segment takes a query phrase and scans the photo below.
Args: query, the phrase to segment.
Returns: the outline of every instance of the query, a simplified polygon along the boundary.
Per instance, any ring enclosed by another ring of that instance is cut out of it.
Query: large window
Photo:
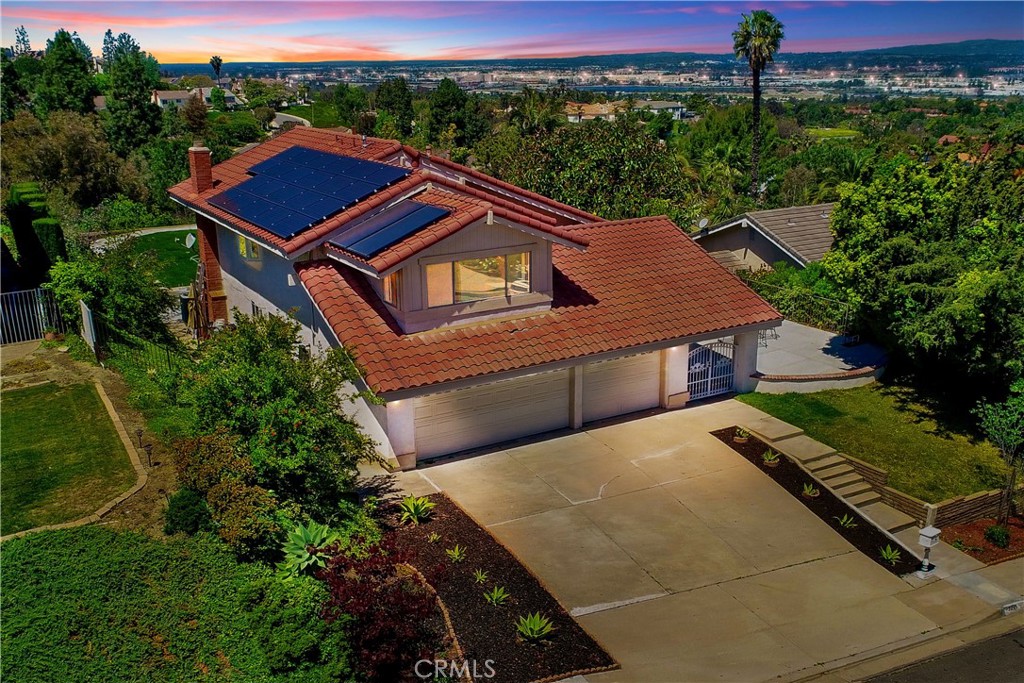
[[[244,261],[259,261],[261,258],[260,248],[258,244],[240,235],[237,236],[239,254]]]
[[[518,253],[426,265],[427,295],[427,305],[433,307],[504,297],[531,292],[529,252]]]

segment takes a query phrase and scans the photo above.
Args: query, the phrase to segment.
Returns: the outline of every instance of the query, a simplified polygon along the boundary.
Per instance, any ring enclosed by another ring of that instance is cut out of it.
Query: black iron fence
[[[776,308],[786,319],[846,336],[852,333],[854,320],[852,307],[846,302],[816,295],[804,289],[775,285],[754,277],[743,277],[747,284]]]
[[[119,328],[110,320],[101,314],[91,311],[82,303],[83,319],[83,337],[95,353],[98,362],[105,365],[111,362],[118,363],[127,363],[139,369],[157,371],[166,370],[173,371],[179,369],[188,359],[184,351],[169,344],[157,343],[129,333]]]

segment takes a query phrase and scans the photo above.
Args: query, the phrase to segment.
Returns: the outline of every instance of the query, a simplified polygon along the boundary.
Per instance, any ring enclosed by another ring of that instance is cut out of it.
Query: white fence
[[[8,344],[42,339],[48,330],[62,333],[67,332],[70,327],[61,317],[52,292],[42,289],[31,289],[0,294],[0,344]]]

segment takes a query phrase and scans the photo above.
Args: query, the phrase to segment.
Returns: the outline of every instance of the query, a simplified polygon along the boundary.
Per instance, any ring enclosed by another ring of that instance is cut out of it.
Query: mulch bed
[[[1024,518],[1017,516],[1009,518],[1007,525],[1010,535],[1010,544],[1008,548],[998,548],[985,538],[985,530],[997,523],[993,517],[948,527],[942,530],[942,540],[984,563],[989,565],[1024,556]]]
[[[536,578],[499,542],[442,493],[428,496],[436,505],[430,520],[418,526],[393,526],[391,531],[398,546],[411,556],[411,562],[435,589],[447,608],[466,661],[477,662],[478,671],[484,671],[485,660],[491,660],[495,675],[488,681],[518,683],[529,681],[556,680],[578,673],[614,669],[619,665],[572,618]],[[518,638],[515,624],[519,617],[537,611],[551,619],[555,627],[554,635],[543,645],[527,644]],[[483,593],[495,586],[502,586],[512,596],[504,605],[495,607],[485,601]],[[455,565],[444,552],[457,544],[466,549],[466,559]],[[475,583],[474,573],[478,568],[487,572],[488,578],[484,584]],[[428,540],[434,532],[441,538],[433,543]]]
[[[771,447],[751,435],[746,443],[736,443],[733,438],[737,427],[731,427],[710,433],[748,460],[835,530],[864,555],[894,574],[903,575],[918,570],[919,563],[910,551],[881,532],[861,514],[836,496],[784,455],[780,454],[779,463],[776,467],[765,466],[762,456]],[[894,565],[881,558],[880,550],[888,545],[898,549],[902,557]],[[820,489],[820,495],[814,499],[803,496],[803,485],[809,483]],[[837,521],[845,515],[857,516],[856,528],[843,528]]]

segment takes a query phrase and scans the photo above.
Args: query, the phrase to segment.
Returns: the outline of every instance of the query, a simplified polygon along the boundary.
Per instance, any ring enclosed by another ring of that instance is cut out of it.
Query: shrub
[[[49,260],[50,264],[67,259],[67,250],[63,232],[59,221],[54,218],[39,218],[33,220],[31,224],[34,232]]]
[[[0,595],[4,656],[0,662],[0,677],[12,681],[150,681],[154,683],[201,680],[239,680],[268,682],[351,680],[350,651],[342,623],[328,624],[319,616],[328,595],[322,584],[304,576],[283,583],[269,567],[239,563],[213,535],[177,536],[163,540],[92,525],[71,529],[43,532],[4,542],[2,588]]]
[[[164,534],[170,535],[181,533],[192,535],[202,531],[209,531],[214,528],[209,509],[203,496],[193,489],[183,488],[174,493],[170,498],[165,516]]]
[[[987,527],[984,534],[985,539],[997,547],[1003,549],[1008,548],[1010,544],[1010,536],[1009,529],[1005,526],[997,524]]]
[[[407,573],[399,572],[399,566],[409,558],[397,549],[391,539],[369,546],[357,557],[337,555],[328,560],[327,567],[318,574],[328,587],[329,598],[323,613],[328,624],[341,623],[348,633],[355,656],[354,664],[363,678],[373,681],[403,681],[418,659],[432,659],[445,645],[443,635],[433,627],[437,611],[435,599],[430,592]]]

